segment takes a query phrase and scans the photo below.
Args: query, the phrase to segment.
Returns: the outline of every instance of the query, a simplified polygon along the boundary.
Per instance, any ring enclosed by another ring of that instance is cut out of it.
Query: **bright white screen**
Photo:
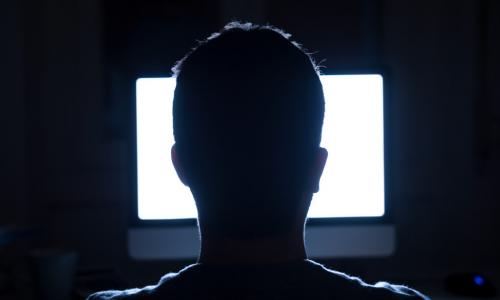
[[[312,218],[345,217],[365,217],[382,216],[384,212],[384,147],[383,124],[383,78],[377,74],[361,75],[322,75],[321,80],[325,96],[325,116],[321,146],[327,149],[329,153],[328,160],[320,184],[320,191],[314,195],[308,216]],[[136,83],[138,207],[138,215],[140,219],[172,219],[197,218],[197,212],[190,190],[181,183],[171,163],[170,150],[174,142],[172,124],[172,104],[175,82],[175,78],[139,78]]]

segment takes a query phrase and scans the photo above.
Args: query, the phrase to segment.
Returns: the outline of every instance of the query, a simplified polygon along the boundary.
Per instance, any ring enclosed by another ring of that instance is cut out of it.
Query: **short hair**
[[[320,144],[324,112],[324,97],[318,69],[311,56],[297,43],[290,40],[290,35],[275,27],[233,22],[200,43],[173,67],[177,82],[173,105],[173,127],[178,157],[184,167],[188,183],[194,195],[199,212],[211,224],[227,234],[247,235],[280,233],[287,230],[292,216],[296,213],[299,198],[301,198],[312,162]]]

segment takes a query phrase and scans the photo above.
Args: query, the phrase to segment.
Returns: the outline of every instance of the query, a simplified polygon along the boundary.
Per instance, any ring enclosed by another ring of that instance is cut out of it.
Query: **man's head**
[[[257,26],[249,24],[230,23],[220,32],[213,35],[201,43],[173,68],[177,79],[173,109],[175,145],[172,152],[174,164],[183,182],[190,187],[197,205],[201,226],[207,226],[225,236],[248,238],[256,236],[283,234],[298,219],[305,217],[312,195],[316,190],[327,153],[319,148],[324,111],[324,98],[317,68],[309,55],[297,44],[289,40],[289,35],[269,26]]]

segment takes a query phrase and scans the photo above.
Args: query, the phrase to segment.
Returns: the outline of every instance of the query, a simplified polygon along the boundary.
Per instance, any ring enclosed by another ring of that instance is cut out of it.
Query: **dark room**
[[[0,2],[1,145],[0,156],[0,300],[181,299],[425,299],[448,300],[500,299],[500,74],[500,0],[308,0],[17,0]]]

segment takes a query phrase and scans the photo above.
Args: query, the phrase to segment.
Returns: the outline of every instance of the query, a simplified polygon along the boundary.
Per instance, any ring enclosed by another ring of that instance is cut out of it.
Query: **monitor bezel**
[[[391,148],[392,138],[390,130],[391,126],[391,105],[389,89],[388,90],[390,80],[387,68],[378,67],[372,68],[362,68],[340,69],[321,73],[321,75],[362,75],[377,74],[382,76],[383,80],[383,115],[384,153],[384,215],[380,216],[346,217],[316,218],[307,218],[307,226],[321,226],[326,225],[330,226],[351,224],[352,225],[387,224],[393,224],[392,205],[392,187]],[[131,156],[130,177],[130,195],[131,202],[129,218],[129,224],[134,227],[172,227],[197,226],[197,218],[179,219],[140,219],[138,215],[137,170],[137,143],[136,120],[136,81],[141,78],[148,78],[171,77],[173,74],[166,72],[141,72],[141,74],[130,74],[127,86],[131,88],[130,127],[129,143]]]

